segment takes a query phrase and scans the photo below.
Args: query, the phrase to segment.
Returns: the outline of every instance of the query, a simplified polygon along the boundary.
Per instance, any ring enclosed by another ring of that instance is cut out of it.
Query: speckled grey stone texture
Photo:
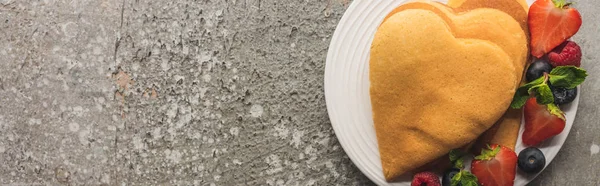
[[[202,0],[172,1],[132,0],[73,1],[55,0],[34,1],[0,0],[0,184],[49,185],[373,185],[347,157],[337,141],[328,119],[323,92],[323,78],[325,58],[331,36],[348,3],[343,0]],[[533,185],[600,185],[600,154],[591,154],[600,142],[600,132],[597,93],[600,87],[599,47],[597,1],[580,0],[578,5],[586,22],[575,39],[580,42],[584,50],[584,67],[590,71],[589,80],[583,85],[580,109],[570,136],[558,157]]]

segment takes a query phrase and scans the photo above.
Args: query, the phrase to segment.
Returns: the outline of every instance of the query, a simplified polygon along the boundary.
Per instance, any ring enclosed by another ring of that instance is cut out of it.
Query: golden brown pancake
[[[525,0],[449,0],[447,5],[453,8],[459,12],[463,12],[468,11],[479,8],[490,8],[497,9],[501,11],[505,12],[513,17],[521,26],[524,31],[528,30],[527,20],[528,16],[528,10],[529,8]]]
[[[473,147],[471,151],[473,154],[477,154],[481,153],[481,149],[485,148],[489,144],[499,144],[510,148],[514,150],[518,136],[519,130],[520,128],[522,112],[521,109],[509,109],[499,121],[491,128],[486,131],[476,142]]]
[[[419,9],[408,9],[396,13],[390,17],[379,27],[372,43],[370,57],[370,77],[371,87],[370,91],[374,123],[376,131],[384,175],[388,181],[441,157],[453,149],[459,148],[474,140],[482,133],[489,128],[501,117],[508,107],[517,85],[513,59],[498,45],[487,40],[468,38],[456,38],[447,22],[437,14],[431,11]]]
[[[498,121],[495,125],[482,135],[477,141],[472,152],[477,153],[486,145],[495,143],[506,146],[510,148],[514,149],[517,140],[521,122],[521,117],[522,109],[516,110],[509,110],[502,119]],[[503,0],[499,1],[479,0],[449,0],[448,5],[455,8],[458,11],[464,12],[479,8],[495,8],[510,14],[513,18],[519,22],[523,30],[528,34],[525,34],[529,37],[527,21],[527,15],[529,7],[525,0]]]
[[[492,1],[490,2],[494,2],[498,5],[487,6],[494,3],[490,3],[489,4],[490,0],[448,0],[448,6],[453,7],[460,7],[461,5],[472,6],[474,7],[470,9],[480,8],[484,7],[493,8],[492,6],[501,8],[496,8],[502,10],[510,8],[516,8],[514,9],[518,8],[512,5],[500,5],[503,4],[508,4],[514,2],[518,3],[521,7],[522,9],[527,10],[530,8],[525,0],[498,0]],[[476,8],[475,5],[479,5]],[[469,9],[467,8],[465,7],[465,9]],[[505,6],[507,7],[502,7]]]
[[[516,73],[519,79],[527,61],[528,51],[527,46],[527,35],[509,15],[496,14],[485,12],[486,9],[478,9],[471,13],[471,17],[465,16],[460,17],[467,21],[452,21],[450,17],[455,18],[457,17],[452,9],[445,5],[428,1],[415,1],[403,5],[393,10],[386,18],[386,19],[398,12],[408,9],[420,9],[432,11],[437,14],[445,20],[453,30],[456,37],[470,37],[489,40],[498,44],[508,53],[513,56],[516,69]],[[520,115],[511,118],[501,119],[488,132],[484,133],[475,146],[475,151],[479,151],[480,147],[493,142],[514,148],[516,141],[520,124]],[[431,163],[420,169],[439,167],[448,163],[443,163],[439,166]],[[435,161],[439,163],[445,161]],[[501,33],[499,30],[505,30]]]
[[[421,9],[433,11],[441,17],[447,22],[452,23],[448,25],[455,30],[459,30],[458,34],[454,33],[458,37],[479,37],[479,39],[485,39],[497,42],[508,52],[512,52],[512,56],[515,57],[515,66],[523,68],[526,57],[522,57],[523,55],[527,56],[527,40],[522,36],[526,34],[521,30],[520,32],[518,26],[508,27],[507,32],[498,32],[498,30],[502,30],[502,28],[507,28],[500,20],[507,22],[512,21],[505,16],[500,19],[489,16],[482,16],[474,14],[469,14],[481,18],[490,18],[482,24],[480,20],[479,23],[474,19],[469,22],[460,22],[461,24],[453,24],[454,22],[450,21],[451,18],[446,14],[453,16],[452,9],[442,4],[419,1],[419,2],[408,3],[396,9],[386,17],[386,19],[398,12],[408,9]],[[494,136],[496,141],[505,142],[505,144],[510,144],[516,142],[516,137],[511,139],[511,137],[505,138],[500,138],[503,136],[509,136],[512,131],[509,126],[515,126],[513,125],[500,125],[500,121],[509,122],[514,120],[507,119],[498,121],[499,124],[495,125],[496,127],[487,132],[487,136]],[[448,165],[447,158],[445,156],[424,165],[418,169],[423,170],[439,167],[442,165]],[[515,33],[519,33],[517,39],[506,39]],[[491,131],[495,132],[492,134],[504,134],[509,133],[509,135],[492,135]],[[491,28],[486,31],[480,28]],[[482,36],[481,33],[487,33],[491,33]],[[464,16],[461,18],[472,19]],[[517,131],[514,133],[518,133],[518,123],[517,126]],[[488,141],[492,139],[479,141]]]
[[[501,11],[487,8],[481,8],[469,11],[469,14],[456,14],[453,9],[442,4],[429,1],[414,1],[398,7],[388,14],[384,21],[391,16],[398,12],[409,9],[420,9],[432,11],[445,20],[457,38],[474,38],[486,40],[496,43],[507,53],[512,56],[518,79],[520,80],[523,70],[527,62],[528,50],[527,34],[523,31],[518,23],[509,15]]]

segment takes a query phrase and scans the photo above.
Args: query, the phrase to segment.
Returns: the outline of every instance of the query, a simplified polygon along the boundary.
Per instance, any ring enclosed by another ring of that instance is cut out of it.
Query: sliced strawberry
[[[481,155],[475,157],[475,159],[471,164],[471,171],[477,178],[481,186],[512,186],[514,183],[516,169],[518,157],[514,151],[507,147],[494,144],[485,149],[483,149]]]
[[[564,130],[565,126],[565,119],[564,114],[557,106],[553,104],[545,105],[539,105],[537,102],[535,97],[528,99],[524,107],[525,126],[525,130],[522,136],[523,142],[525,145],[532,146],[536,145],[545,140],[549,138],[559,134]]]
[[[531,52],[533,56],[540,58],[572,36],[577,33],[582,23],[581,15],[575,8],[570,7],[571,3],[567,3],[566,0],[536,0],[529,9],[528,19],[528,23],[531,36]]]

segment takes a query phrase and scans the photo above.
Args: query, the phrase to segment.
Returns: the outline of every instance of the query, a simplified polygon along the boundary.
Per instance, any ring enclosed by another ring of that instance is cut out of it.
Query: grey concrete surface
[[[30,1],[0,0],[0,185],[373,185],[347,157],[337,141],[328,119],[323,92],[323,78],[325,59],[331,35],[349,2],[342,0],[182,0],[178,1],[126,0],[73,1],[59,0]],[[600,89],[600,44],[597,2],[593,0],[579,0],[577,5],[584,18],[584,26],[575,39],[582,45],[585,57],[583,66],[590,72],[589,80],[583,84],[581,103],[574,127],[564,147],[551,165],[532,185],[600,185],[600,155],[598,151],[600,129],[597,93]]]

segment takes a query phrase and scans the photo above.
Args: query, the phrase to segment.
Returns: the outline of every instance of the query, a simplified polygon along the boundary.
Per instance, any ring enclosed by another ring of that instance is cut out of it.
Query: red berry
[[[566,0],[536,0],[530,7],[528,15],[528,23],[531,36],[531,52],[533,56],[540,58],[551,50],[565,41],[578,32],[582,23],[581,15],[576,9],[571,7],[571,3],[566,2]]]
[[[515,152],[509,148],[494,144],[483,150],[482,149],[482,154],[478,156],[472,161],[471,166],[471,171],[478,179],[480,185],[485,186],[513,186],[515,177],[517,162],[517,156]]]
[[[562,66],[566,66],[570,65],[580,67],[582,54],[580,47],[574,42],[570,41],[566,41],[557,47],[547,55],[553,67]]]
[[[413,180],[411,184],[411,186],[424,186],[422,185],[429,186],[441,186],[441,184],[438,176],[435,174],[431,172],[422,172],[414,175]]]
[[[539,105],[537,102],[535,97],[531,97],[533,98],[528,99],[524,107],[525,129],[522,136],[522,140],[525,145],[532,146],[536,145],[545,140],[559,134],[564,130],[565,126],[565,119],[564,114],[557,106],[553,104],[545,105]]]

